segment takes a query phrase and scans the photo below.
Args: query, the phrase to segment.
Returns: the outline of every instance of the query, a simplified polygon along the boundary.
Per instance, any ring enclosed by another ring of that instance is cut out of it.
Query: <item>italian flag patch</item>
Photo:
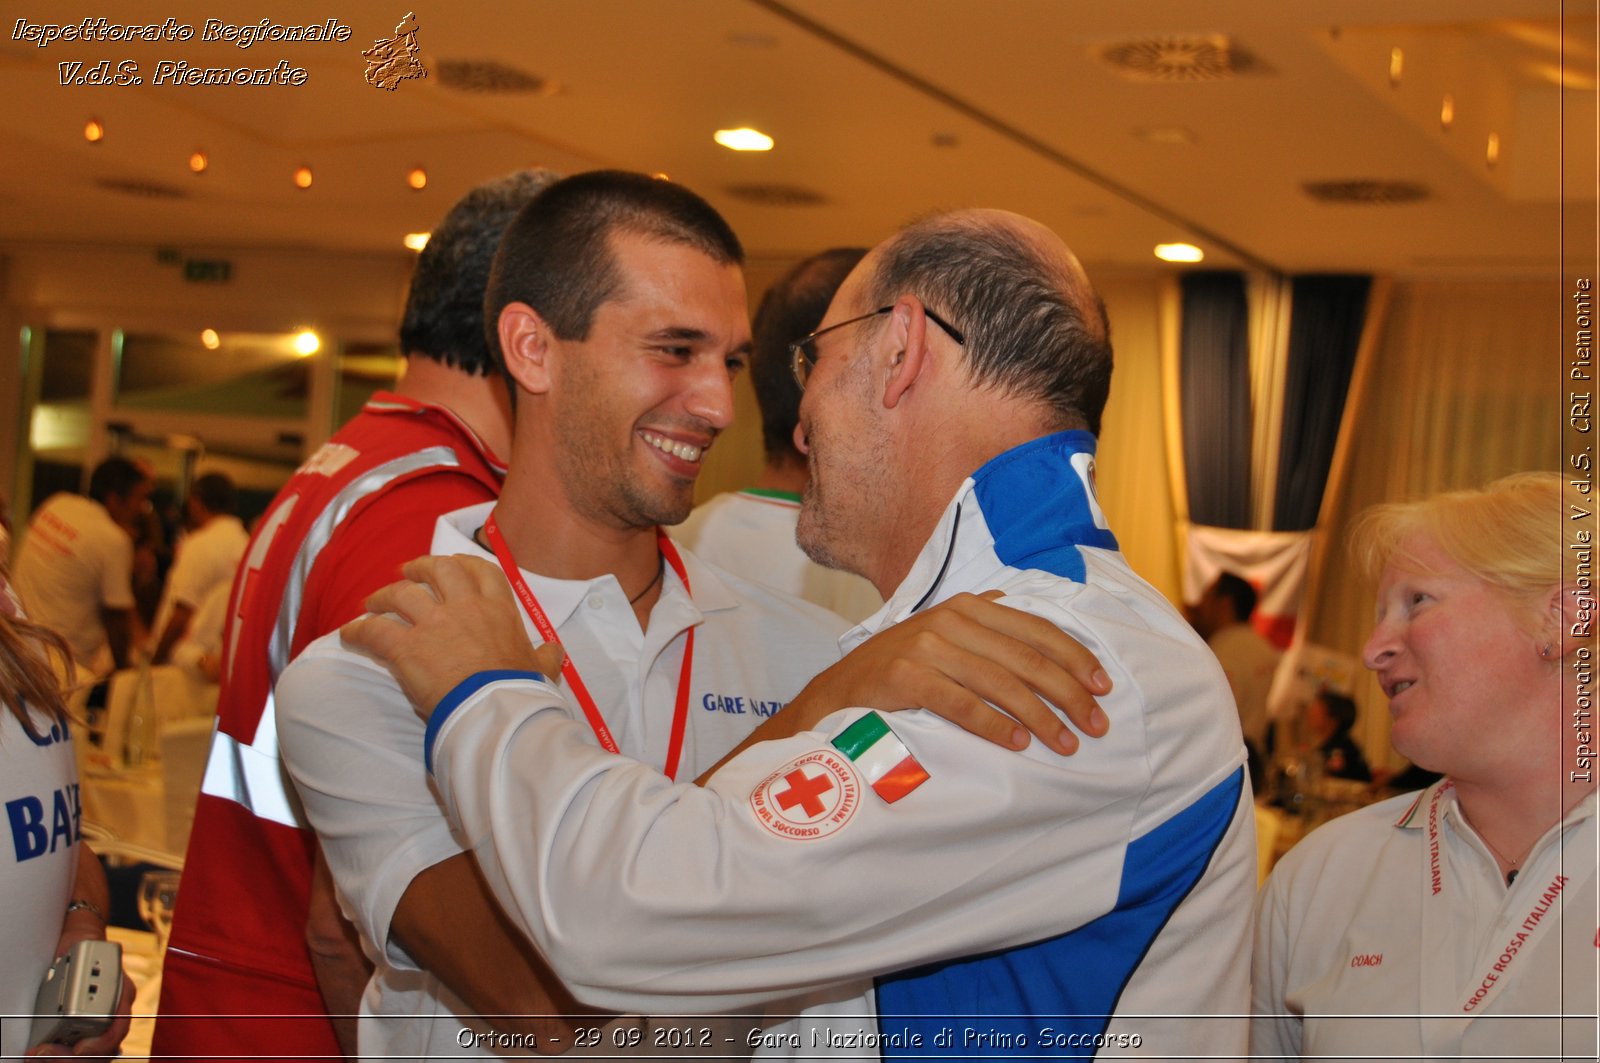
[[[893,803],[906,796],[931,777],[892,731],[879,713],[870,711],[850,726],[833,740],[834,747],[849,759],[875,792],[887,803]]]

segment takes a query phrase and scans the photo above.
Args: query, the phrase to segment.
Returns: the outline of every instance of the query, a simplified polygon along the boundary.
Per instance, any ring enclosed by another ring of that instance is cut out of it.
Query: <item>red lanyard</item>
[[[485,535],[520,602],[544,640],[548,642],[559,642],[554,628],[523,577],[500,532],[495,516],[492,512],[484,525]],[[662,772],[670,779],[675,779],[686,727],[694,645],[695,629],[691,626],[687,632],[666,761]],[[603,749],[615,754],[620,751],[598,707],[581,679],[570,653],[565,653],[561,672]],[[670,539],[658,527],[657,540],[661,554],[682,582],[686,593],[692,594],[684,565]]]

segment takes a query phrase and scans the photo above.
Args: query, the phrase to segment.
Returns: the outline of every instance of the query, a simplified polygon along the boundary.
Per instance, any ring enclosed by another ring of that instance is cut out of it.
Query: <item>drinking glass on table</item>
[[[156,940],[156,955],[162,955],[171,928],[181,873],[173,870],[152,870],[146,872],[141,880],[139,895],[139,911],[142,918],[154,933]]]

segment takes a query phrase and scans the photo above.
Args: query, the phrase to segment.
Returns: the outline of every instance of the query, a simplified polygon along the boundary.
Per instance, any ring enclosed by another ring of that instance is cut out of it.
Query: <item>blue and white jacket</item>
[[[759,1055],[805,1057],[879,1052],[883,1058],[1069,1055],[1244,1056],[1248,1007],[1249,917],[1256,876],[1253,819],[1237,715],[1221,667],[1168,602],[1126,566],[1094,497],[1093,436],[1073,431],[1041,438],[996,457],[963,483],[908,575],[880,612],[844,637],[844,648],[956,593],[1003,589],[1006,604],[1046,617],[1096,653],[1115,685],[1102,701],[1111,731],[1065,759],[1036,743],[1019,753],[988,744],[921,710],[889,714],[887,741],[862,749],[861,732],[883,732],[862,708],[833,713],[814,731],[747,749],[703,787],[672,783],[652,768],[598,750],[584,725],[555,710],[561,698],[538,676],[471,679],[448,700],[454,711],[434,729],[433,770],[451,817],[472,845],[495,892],[580,1000],[622,1012],[724,1012],[756,1006],[798,1013],[750,1035]]]

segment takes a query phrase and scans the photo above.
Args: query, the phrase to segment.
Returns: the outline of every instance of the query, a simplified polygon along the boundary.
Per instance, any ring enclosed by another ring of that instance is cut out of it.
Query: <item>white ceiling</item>
[[[9,5],[0,37],[0,242],[395,250],[404,232],[425,229],[473,182],[535,163],[567,171],[610,165],[666,173],[705,195],[727,214],[755,256],[781,258],[836,244],[873,243],[913,214],[974,204],[1015,209],[1052,225],[1092,266],[1149,268],[1155,243],[1188,239],[1206,248],[1208,265],[1440,275],[1547,272],[1559,266],[1562,227],[1595,223],[1595,0],[767,0],[530,0],[524,3],[346,0],[324,4],[105,1],[83,6],[29,0]],[[1210,35],[1255,57],[1257,72],[1217,81],[1130,81],[1099,57],[1125,40]],[[17,19],[56,24],[91,14],[129,23],[171,17],[196,29],[190,41],[33,45],[12,39]],[[353,30],[348,43],[202,43],[202,25],[220,15],[297,24],[335,17]],[[427,76],[386,92],[365,83],[361,50],[392,31],[410,5]],[[155,86],[150,80],[163,58],[204,66],[303,66],[307,83],[297,86]],[[551,93],[493,96],[447,86],[441,64],[463,60],[501,63],[554,83]],[[1306,181],[1411,181],[1430,190],[1422,202],[1379,206],[1324,205],[1305,194]],[[134,60],[145,83],[118,87],[59,85],[58,63]],[[736,155],[711,143],[713,128],[755,125],[777,138],[772,153]],[[729,193],[737,185],[796,186],[824,199],[812,206],[754,204]],[[90,116],[105,123],[105,140],[90,145],[81,132]],[[430,176],[424,192],[406,187],[406,171],[420,164]],[[300,164],[314,168],[314,187],[299,191],[290,176]],[[186,164],[196,149],[209,154],[210,170],[195,177]],[[1400,84],[1389,84],[1391,48],[1405,54]],[[1454,96],[1454,125],[1440,127],[1444,95]],[[1491,132],[1502,145],[1497,166],[1484,162]],[[155,195],[106,189],[102,181],[128,182]]]

